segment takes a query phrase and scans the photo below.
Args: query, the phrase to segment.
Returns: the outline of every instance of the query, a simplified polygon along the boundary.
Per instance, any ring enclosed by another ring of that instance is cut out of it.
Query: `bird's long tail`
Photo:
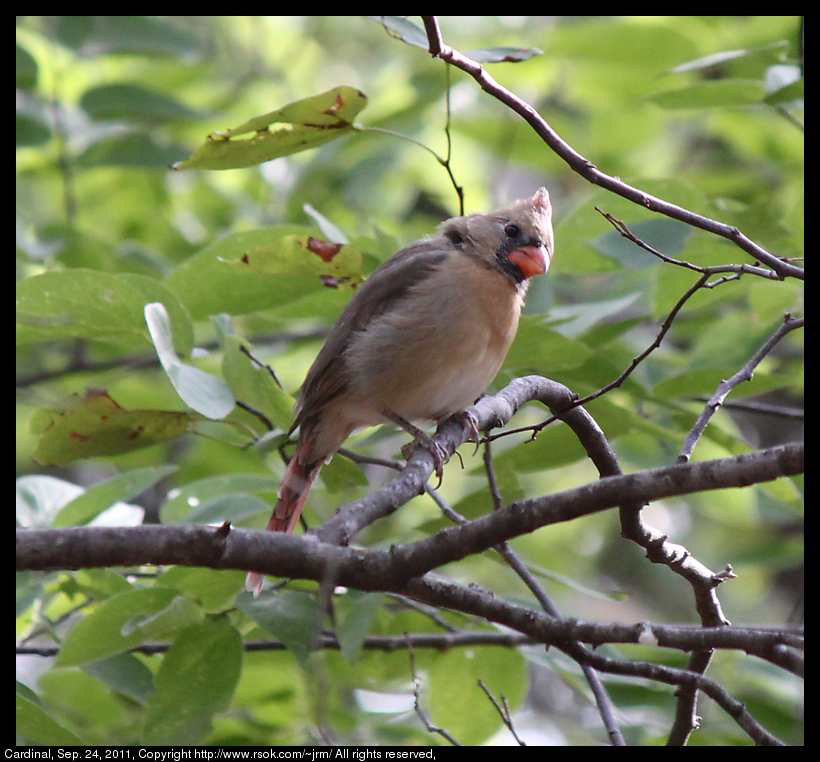
[[[274,531],[292,533],[297,524],[310,488],[318,475],[323,464],[322,460],[306,463],[300,462],[300,448],[297,447],[296,454],[291,458],[279,489],[278,499],[266,529],[270,531]],[[246,579],[246,590],[253,593],[254,597],[258,597],[262,587],[264,575],[257,572],[249,572]]]

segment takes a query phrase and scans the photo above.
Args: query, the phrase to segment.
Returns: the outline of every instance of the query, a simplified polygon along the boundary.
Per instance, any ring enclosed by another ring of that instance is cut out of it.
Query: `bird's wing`
[[[296,415],[291,431],[301,424],[306,417],[315,415],[347,389],[348,377],[344,351],[355,334],[365,329],[371,321],[393,308],[407,295],[408,291],[428,277],[449,255],[447,249],[452,245],[440,235],[410,245],[380,265],[363,283],[345,307],[308,373],[299,395]]]

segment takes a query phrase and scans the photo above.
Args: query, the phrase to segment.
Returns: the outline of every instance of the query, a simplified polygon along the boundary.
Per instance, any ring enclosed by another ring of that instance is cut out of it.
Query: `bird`
[[[516,333],[530,278],[547,272],[554,250],[551,202],[547,188],[540,188],[533,196],[491,213],[476,213],[444,220],[435,234],[407,246],[379,265],[354,293],[325,340],[300,389],[290,434],[299,429],[295,451],[288,463],[267,530],[293,533],[309,490],[323,466],[354,431],[386,423],[399,425],[415,438],[401,453],[406,454],[419,444],[432,452],[439,477],[444,456],[419,426],[439,423],[464,411],[485,393],[500,369]],[[264,578],[261,573],[249,572],[245,588],[258,597]],[[476,442],[475,422],[466,420]]]

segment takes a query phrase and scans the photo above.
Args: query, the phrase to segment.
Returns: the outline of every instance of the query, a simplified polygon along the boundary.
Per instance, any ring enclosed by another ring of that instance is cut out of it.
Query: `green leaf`
[[[697,84],[651,95],[648,100],[665,109],[709,108],[759,104],[766,97],[764,82],[755,80],[728,79],[702,82]]]
[[[745,50],[731,50],[727,51],[722,51],[695,59],[676,66],[669,71],[672,73],[681,73],[689,71],[707,69],[715,67],[738,58],[746,56],[749,51]]]
[[[184,355],[189,353],[193,345],[193,329],[190,317],[175,294],[162,284],[146,276],[134,274],[113,274],[87,269],[45,272],[22,280],[18,286],[17,297],[18,320],[17,342],[24,343],[80,338],[90,339],[112,343],[123,351],[144,349],[150,339],[143,313],[144,306],[151,302],[162,302],[171,317],[174,328],[174,344],[177,351]]]
[[[462,744],[472,746],[485,742],[502,725],[499,715],[478,684],[480,679],[500,704],[504,695],[513,713],[526,694],[527,679],[525,662],[518,650],[487,647],[452,649],[434,659],[426,670],[425,704],[429,705],[430,722],[445,729]],[[421,666],[428,662],[417,654],[416,658]],[[464,706],[470,706],[469,711],[464,711]]]
[[[35,87],[38,77],[38,66],[34,57],[23,47],[18,43],[15,48],[16,58],[16,87],[25,90],[31,90]]]
[[[206,611],[219,613],[232,606],[237,592],[244,587],[246,573],[238,570],[218,570],[201,567],[189,567],[180,565],[167,568],[158,580],[160,585],[178,590],[201,605]]]
[[[592,353],[590,349],[580,341],[564,335],[552,328],[546,326],[542,316],[522,316],[518,332],[505,361],[505,370],[520,376],[524,371],[541,372],[548,375],[560,370],[581,366]]]
[[[41,707],[22,696],[16,695],[16,721],[15,725],[16,733],[38,744],[45,746],[86,746],[87,744],[73,733],[61,725]]]
[[[464,55],[480,63],[519,62],[543,54],[543,51],[538,48],[525,48],[509,46],[495,46],[466,51]]]
[[[16,115],[15,126],[16,146],[19,147],[43,145],[50,140],[52,133],[50,127],[39,114],[26,114],[19,111]]]
[[[688,34],[666,25],[650,23],[613,25],[609,19],[598,18],[587,22],[559,25],[550,37],[549,55],[561,61],[562,57],[576,57],[586,66],[595,65],[602,74],[610,66],[624,67],[616,71],[620,82],[626,77],[650,76],[663,73],[682,60],[689,60],[697,53],[698,47]]]
[[[145,702],[153,689],[154,677],[153,672],[136,655],[124,653],[101,660],[88,663],[83,666],[84,671],[101,682],[119,692],[141,703]]]
[[[293,415],[294,398],[282,389],[278,385],[266,368],[260,367],[241,349],[243,342],[238,336],[225,336],[222,342],[223,354],[222,372],[235,396],[244,403],[264,414],[277,427],[283,431],[289,430]]]
[[[398,16],[367,16],[367,18],[378,21],[390,32],[407,44],[427,50],[429,49],[429,41],[425,30],[420,26],[406,17]],[[465,51],[464,55],[480,63],[519,62],[544,53],[539,48],[526,48],[511,46],[492,46],[483,48]]]
[[[671,73],[680,73],[690,71],[700,71],[712,69],[726,77],[753,77],[762,75],[767,66],[779,63],[788,52],[789,42],[782,40],[761,46],[744,49],[721,51],[680,64],[671,69]],[[704,78],[709,75],[705,73]]]
[[[125,472],[88,488],[84,492],[69,503],[60,511],[52,525],[56,527],[74,526],[85,524],[117,502],[126,501],[138,495],[161,479],[177,470],[176,465],[143,468]]]
[[[566,424],[555,422],[539,433],[533,442],[522,435],[522,442],[494,457],[499,468],[513,468],[518,474],[539,473],[575,462],[589,456],[577,437]],[[640,416],[613,403],[607,397],[596,399],[592,408],[595,419],[610,441],[634,428],[641,420]],[[477,467],[475,472],[480,473],[481,467]]]
[[[113,570],[104,568],[76,570],[71,576],[71,583],[75,588],[96,599],[106,598],[119,593],[134,589],[125,578]]]
[[[386,30],[406,43],[413,46],[428,50],[429,46],[427,35],[424,29],[414,22],[403,16],[365,16],[382,24]]]
[[[629,230],[638,238],[659,252],[673,258],[682,250],[693,232],[691,227],[675,220],[667,219],[652,219],[629,224]],[[613,228],[589,243],[601,253],[619,261],[626,269],[635,270],[662,264],[662,260],[623,236]]]
[[[255,274],[270,276],[293,276],[326,278],[325,283],[336,288],[351,290],[362,282],[362,252],[347,244],[333,244],[311,236],[297,235],[283,233],[266,243],[246,251],[239,261],[231,263],[240,269],[246,269]]]
[[[571,430],[566,425],[554,424],[541,431],[534,441],[525,441],[496,457],[501,467],[514,469],[518,474],[539,473],[576,462],[585,457],[586,453]]]
[[[608,328],[616,335],[627,328],[619,329],[610,322],[615,315],[633,306],[641,297],[640,293],[635,292],[620,298],[596,302],[585,302],[553,308],[550,313],[550,320],[563,320],[555,329],[564,336],[575,337],[583,334],[594,326],[600,325],[602,330]],[[590,336],[584,335],[585,346],[590,346]]]
[[[155,410],[124,410],[105,391],[89,389],[84,396],[72,395],[61,410],[39,412],[50,419],[42,428],[40,438],[31,457],[42,465],[64,465],[77,459],[126,453],[175,438],[187,432],[191,422],[201,418],[191,413]]]
[[[272,509],[271,503],[251,495],[239,494],[228,494],[216,497],[203,503],[191,511],[186,518],[186,523],[213,524],[226,521],[236,523],[250,516],[261,514],[269,514]]]
[[[351,665],[357,662],[365,639],[369,634],[375,617],[384,602],[384,596],[380,593],[372,593],[356,591],[350,591],[343,597],[344,605],[340,604],[338,608],[342,614],[336,632],[343,658]]]
[[[189,522],[191,516],[212,499],[232,494],[269,492],[275,495],[281,480],[275,477],[246,474],[230,474],[201,479],[174,490],[162,507],[161,512],[162,522],[168,524]]]
[[[802,100],[804,96],[804,80],[798,67],[786,66],[771,66],[766,73],[766,86],[769,93],[764,100],[769,104],[773,105]]]
[[[199,743],[210,730],[214,713],[228,706],[238,683],[242,662],[242,641],[238,632],[225,618],[194,625],[181,632],[164,657],[154,681],[155,689],[148,699],[143,728],[143,743],[156,746],[187,745]]]
[[[592,247],[591,242],[612,230],[611,224],[597,211],[596,207],[625,222],[630,228],[638,222],[658,219],[656,214],[608,191],[596,190],[573,210],[564,216],[556,227],[556,240],[561,241],[550,269],[550,274],[565,273],[584,274],[615,271],[619,269],[616,260],[601,254]],[[715,214],[702,191],[680,180],[632,178],[623,178],[628,182],[633,183],[646,193],[686,208],[697,213],[706,215]]]
[[[204,144],[187,159],[173,165],[174,169],[198,169],[221,170],[252,166],[325,144],[353,130],[353,120],[366,105],[367,97],[354,87],[339,86],[320,94],[293,102],[280,109],[252,119],[234,128],[211,133]],[[252,134],[250,138],[234,139],[238,136]]]
[[[226,382],[222,379],[181,361],[174,350],[170,318],[162,303],[153,303],[145,306],[145,319],[162,366],[180,397],[187,405],[205,417],[217,420],[224,418],[235,408],[236,400]]]
[[[210,245],[170,272],[165,281],[166,287],[175,293],[196,320],[223,312],[232,315],[242,315],[289,303],[311,292],[325,290],[321,282],[317,277],[292,276],[280,276],[261,278],[248,267],[236,264],[247,252],[279,240],[288,235],[303,236],[305,242],[312,235],[309,228],[289,225],[232,234]],[[303,249],[302,256],[307,257],[308,253]]]
[[[115,83],[94,87],[85,92],[80,101],[81,107],[93,118],[98,120],[117,119],[133,122],[145,122],[150,123],[175,119],[192,119],[198,116],[197,112],[189,108],[176,99],[164,93],[131,83]]]
[[[51,527],[54,518],[63,507],[82,494],[83,489],[76,484],[48,475],[31,474],[17,478],[16,486],[16,518],[18,526],[31,529]]]
[[[100,660],[129,650],[147,641],[164,637],[182,629],[201,619],[202,612],[194,603],[180,596],[177,590],[156,587],[148,589],[131,590],[113,596],[104,601],[74,626],[66,638],[55,662],[60,666],[72,666]]]
[[[722,366],[722,367],[691,370],[663,380],[653,387],[652,394],[655,398],[665,400],[694,398],[698,397],[709,398],[715,393],[722,380],[729,378],[737,372],[737,368]],[[739,399],[764,393],[783,386],[783,379],[777,376],[770,376],[764,372],[754,373],[753,378],[738,385],[732,390],[730,399]]]
[[[148,169],[165,169],[183,152],[183,148],[158,142],[154,135],[146,132],[129,132],[101,138],[89,145],[77,158],[77,164],[83,167],[132,167]]]
[[[263,590],[257,599],[245,591],[236,597],[236,605],[262,627],[284,643],[295,656],[302,667],[306,665],[312,646],[313,640],[318,631],[318,612],[316,601],[312,596],[299,592]]]
[[[303,205],[303,210],[315,221],[322,233],[330,242],[338,244],[346,244],[350,242],[340,228],[311,205],[307,203]]]
[[[337,492],[354,487],[366,486],[369,482],[367,476],[360,466],[346,458],[339,456],[333,458],[322,470],[321,479],[327,489],[331,492]]]
[[[198,52],[202,43],[199,37],[180,28],[178,24],[170,23],[167,17],[114,15],[110,16],[75,16],[64,15],[51,18],[50,32],[64,45],[91,58],[111,53],[123,53],[164,54],[182,58],[189,57]]]

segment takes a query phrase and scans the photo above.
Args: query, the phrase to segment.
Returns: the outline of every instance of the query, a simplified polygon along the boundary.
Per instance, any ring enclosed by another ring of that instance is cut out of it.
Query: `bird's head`
[[[448,220],[441,225],[440,232],[448,238],[451,243],[467,253],[485,260],[500,269],[517,284],[522,283],[530,277],[547,272],[555,248],[552,224],[552,209],[547,189],[541,188],[530,198],[517,201],[508,207],[488,214],[473,214]]]

